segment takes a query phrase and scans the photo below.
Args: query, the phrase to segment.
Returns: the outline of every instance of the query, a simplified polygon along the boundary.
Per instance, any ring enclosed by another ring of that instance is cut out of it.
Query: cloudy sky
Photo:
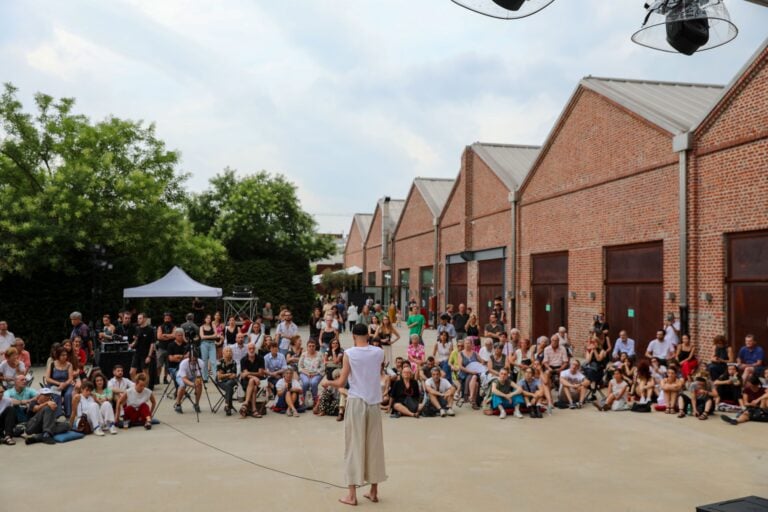
[[[499,21],[471,13],[446,0],[67,0],[3,0],[0,4],[0,81],[15,83],[28,106],[35,91],[76,98],[79,111],[96,120],[111,115],[156,122],[159,136],[182,153],[182,170],[190,173],[189,190],[205,189],[209,178],[228,165],[244,173],[263,169],[284,174],[297,184],[305,210],[315,214],[322,231],[348,231],[352,212],[371,212],[378,196],[405,197],[414,176],[455,177],[463,147],[475,141],[541,144],[580,78],[587,75],[727,84],[768,34],[768,10],[740,0],[728,0],[727,5],[741,33],[730,45],[690,57],[664,54],[633,45],[629,38],[644,18],[643,0],[559,0],[533,17],[517,21]]]

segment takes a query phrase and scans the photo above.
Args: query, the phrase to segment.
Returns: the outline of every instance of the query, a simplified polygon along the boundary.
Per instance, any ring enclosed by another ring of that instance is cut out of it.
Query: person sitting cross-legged
[[[570,367],[560,372],[560,394],[565,397],[569,404],[569,408],[573,409],[582,407],[585,398],[590,385],[589,381],[580,370],[580,362],[575,359],[570,362]],[[578,402],[574,403],[574,395],[578,394]]]
[[[119,413],[124,403],[123,414],[126,422],[123,426],[134,425],[139,425],[143,424],[146,430],[151,430],[152,426],[152,411],[156,404],[156,400],[151,390],[147,388],[148,377],[145,373],[137,373],[135,384],[119,397],[116,408],[116,416],[119,417]]]
[[[761,387],[759,377],[754,375],[744,384],[743,391],[742,405],[745,409],[739,416],[732,418],[725,415],[721,416],[722,420],[731,424],[736,425],[750,421],[761,422],[768,422],[768,396],[766,389]]]
[[[72,406],[73,413],[70,419],[70,424],[73,428],[77,427],[79,420],[84,417],[89,424],[93,434],[97,436],[105,436],[104,430],[108,429],[112,435],[117,433],[114,423],[115,418],[111,403],[107,401],[98,402],[93,394],[94,386],[90,381],[86,380],[81,383],[81,392],[74,397]]]
[[[48,388],[43,388],[38,391],[37,397],[30,402],[28,406],[27,413],[28,419],[25,430],[27,435],[26,444],[30,444],[41,442],[48,444],[55,444],[54,435],[68,431],[69,427],[68,423],[55,421],[58,415],[58,407],[52,396],[52,390]]]
[[[122,365],[118,364],[113,367],[112,373],[113,377],[108,382],[108,387],[112,392],[112,396],[116,404],[119,399],[126,391],[134,386],[133,382],[123,376],[124,372]]]
[[[296,376],[292,368],[288,367],[285,370],[281,379],[276,382],[276,394],[277,398],[275,408],[279,412],[285,411],[288,416],[299,417],[299,412],[304,412],[304,408],[301,404],[301,398],[303,394],[302,384]]]
[[[718,403],[723,402],[733,405],[738,404],[741,397],[741,391],[742,385],[741,378],[738,373],[738,368],[736,363],[728,363],[726,372],[717,378],[713,383],[716,394],[716,400]]]
[[[190,350],[188,358],[181,361],[176,376],[176,382],[178,387],[174,409],[178,414],[183,412],[181,403],[185,396],[187,387],[193,388],[195,396],[193,404],[194,410],[199,413],[200,409],[199,404],[202,393],[204,369],[203,366],[204,361],[198,360],[194,350]]]
[[[233,401],[234,393],[237,383],[237,365],[234,359],[231,346],[224,346],[222,353],[223,357],[219,362],[217,368],[217,386],[224,391],[225,407],[225,412],[227,416],[231,416],[233,409]]]
[[[530,366],[523,371],[523,379],[520,380],[519,385],[522,391],[522,395],[529,413],[532,418],[542,418],[541,412],[538,406],[538,402],[547,401],[540,380],[535,378],[534,373],[534,368]]]
[[[420,416],[423,406],[421,398],[422,396],[418,380],[414,378],[414,373],[410,364],[405,363],[402,367],[402,371],[401,378],[395,382],[392,387],[393,403],[393,414],[396,418],[402,415],[417,418]]]
[[[599,411],[619,411],[625,408],[629,389],[629,385],[625,380],[621,372],[616,371],[608,385],[609,391],[607,396],[604,401],[596,401],[592,403],[597,407]]]
[[[521,387],[510,379],[508,368],[502,368],[499,372],[499,377],[491,383],[491,406],[493,410],[498,409],[500,413],[498,418],[503,419],[507,416],[506,409],[513,408],[515,417],[522,418],[520,410],[520,405],[524,404],[523,391]]]
[[[455,415],[453,408],[454,396],[456,389],[449,381],[441,376],[442,372],[440,367],[435,366],[431,368],[431,377],[426,380],[424,386],[431,406],[435,411],[439,411],[439,415],[442,417]]]
[[[678,397],[677,405],[679,410],[678,417],[683,419],[686,415],[686,409],[689,404],[692,408],[692,414],[700,420],[706,420],[713,411],[714,407],[714,401],[708,388],[708,382],[706,378],[702,377],[697,377],[692,386],[692,397],[687,396],[686,394],[681,392]]]

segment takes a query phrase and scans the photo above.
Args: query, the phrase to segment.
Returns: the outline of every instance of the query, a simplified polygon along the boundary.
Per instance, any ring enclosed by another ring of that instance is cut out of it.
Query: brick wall
[[[395,262],[396,270],[393,274],[393,282],[399,285],[400,269],[410,269],[409,286],[412,297],[418,296],[420,292],[419,272],[421,267],[433,266],[435,257],[435,232],[433,224],[433,215],[418,189],[412,185],[395,234]]]
[[[444,293],[446,286],[445,262],[447,254],[454,254],[464,250],[465,235],[466,227],[468,223],[465,217],[466,189],[466,178],[463,164],[458,175],[452,192],[445,205],[439,224],[439,266],[437,270],[439,274],[438,309],[444,310],[446,304]],[[464,153],[468,152],[469,148],[465,148]],[[462,154],[462,162],[465,160]]]
[[[447,255],[454,254],[466,250],[477,251],[505,247],[508,255],[511,249],[511,204],[509,200],[509,191],[504,184],[485,162],[468,147],[462,155],[462,165],[453,195],[449,199],[440,224],[441,237],[440,242],[441,277],[440,286],[443,292],[446,284],[444,263]],[[478,308],[478,263],[472,260],[468,265],[467,285],[468,293],[466,305],[476,312]],[[505,286],[508,291],[511,285],[511,261],[507,258],[505,272]],[[446,305],[444,293],[440,294],[439,309],[444,309]],[[480,319],[481,323],[487,320]]]
[[[365,246],[365,285],[368,285],[367,276],[369,272],[376,272],[376,286],[383,286],[383,275],[384,271],[390,268],[382,265],[382,235],[382,220],[381,211],[377,204],[369,230],[368,237]]]
[[[348,268],[351,266],[357,266],[362,269],[364,268],[364,251],[362,235],[358,227],[357,222],[353,219],[344,255],[344,268]]]
[[[689,271],[691,315],[690,327],[693,338],[700,342],[705,360],[712,354],[711,338],[719,334],[728,335],[728,312],[726,276],[726,233],[768,229],[768,48],[738,80],[734,87],[698,130],[689,167]],[[711,303],[701,299],[700,293],[712,294]],[[733,340],[738,346],[743,340]],[[760,340],[765,348],[766,340]]]
[[[678,274],[677,157],[671,150],[671,136],[595,93],[583,90],[575,95],[542,158],[522,191],[520,213],[519,289],[527,292],[525,297],[518,296],[518,323],[523,333],[533,338],[547,333],[531,333],[531,254],[569,250],[569,292],[576,292],[576,299],[568,298],[569,330],[574,341],[582,348],[594,314],[604,308],[604,280],[603,247],[662,240],[664,247],[664,291],[678,292]],[[676,311],[679,304],[665,300],[664,311]],[[589,299],[590,292],[597,294],[594,300]]]

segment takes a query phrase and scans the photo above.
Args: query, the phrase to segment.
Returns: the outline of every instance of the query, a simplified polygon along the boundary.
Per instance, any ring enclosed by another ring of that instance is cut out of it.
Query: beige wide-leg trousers
[[[363,400],[358,398],[348,398],[345,413],[345,485],[363,485],[367,483],[379,483],[386,480],[383,437],[381,415],[379,404],[369,405]]]

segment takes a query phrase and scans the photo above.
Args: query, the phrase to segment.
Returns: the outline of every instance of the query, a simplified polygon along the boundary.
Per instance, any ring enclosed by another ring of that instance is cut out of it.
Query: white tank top
[[[348,380],[349,385],[348,396],[351,398],[358,398],[363,400],[369,405],[379,404],[382,399],[382,395],[380,385],[380,376],[381,368],[384,358],[384,351],[376,346],[354,347],[346,349],[344,353],[348,358],[350,365],[350,372]]]
[[[451,343],[442,344],[438,340],[437,345],[437,362],[447,361],[449,357],[452,350]]]

